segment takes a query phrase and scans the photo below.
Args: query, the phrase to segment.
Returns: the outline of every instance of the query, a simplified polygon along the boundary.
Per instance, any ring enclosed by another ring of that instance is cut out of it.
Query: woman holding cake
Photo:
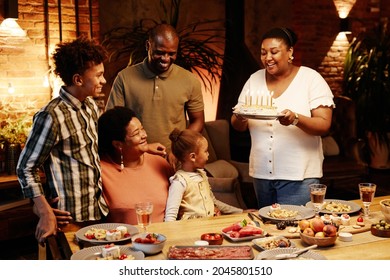
[[[326,82],[317,71],[304,66],[293,65],[293,47],[297,41],[297,35],[289,28],[273,28],[263,35],[261,43],[261,61],[264,68],[254,73],[246,82],[235,106],[236,110],[249,105],[261,105],[267,109],[275,109],[283,115],[273,120],[248,119],[239,114],[233,114],[231,118],[231,124],[238,131],[250,130],[252,144],[249,161],[249,175],[254,178],[254,186],[258,202],[260,208],[274,203],[303,205],[310,200],[309,184],[318,183],[322,175],[323,152],[322,148],[321,135],[326,134],[330,128],[334,104],[332,92]],[[265,99],[268,104],[264,104]]]
[[[103,188],[103,195],[110,211],[107,217],[108,222],[133,224],[137,224],[137,219],[135,209],[135,203],[145,201],[153,202],[152,222],[163,222],[168,194],[169,182],[169,177],[175,173],[167,160],[160,156],[148,153],[150,148],[147,139],[147,134],[138,118],[132,110],[124,107],[115,107],[102,114],[98,121],[99,153],[101,157],[101,161]]]

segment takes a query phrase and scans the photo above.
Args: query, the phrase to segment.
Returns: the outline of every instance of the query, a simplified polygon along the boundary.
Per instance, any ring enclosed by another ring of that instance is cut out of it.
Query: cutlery
[[[264,224],[270,224],[273,222],[270,220],[265,220],[260,216],[259,215],[252,212],[247,213],[252,215],[251,216],[257,219]]]
[[[301,254],[305,252],[311,250],[309,249],[313,249],[317,247],[317,245],[316,244],[305,248],[295,251],[291,253],[287,253],[279,254],[274,256],[261,258],[261,259],[266,260],[282,260],[286,259],[295,258],[299,256]]]
[[[254,219],[257,217],[252,213],[250,212],[249,211],[248,216],[253,222],[254,222],[257,227],[261,227],[260,224],[260,222]]]

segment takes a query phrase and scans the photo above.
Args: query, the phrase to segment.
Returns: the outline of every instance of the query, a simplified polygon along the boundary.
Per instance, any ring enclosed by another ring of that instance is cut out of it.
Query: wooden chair
[[[49,236],[46,240],[45,244],[46,252],[46,258],[44,259],[51,260],[70,260],[72,253],[71,249],[65,235],[63,231],[58,231],[56,235]]]

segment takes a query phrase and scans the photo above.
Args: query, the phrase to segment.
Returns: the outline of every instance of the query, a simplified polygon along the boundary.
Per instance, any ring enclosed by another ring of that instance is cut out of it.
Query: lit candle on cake
[[[264,98],[264,93],[265,92],[261,91],[260,96],[260,106],[263,106],[264,102],[264,100],[262,99],[264,99],[263,96]]]
[[[248,93],[245,97],[245,105],[250,106],[252,102],[251,101],[251,97],[249,91]]]

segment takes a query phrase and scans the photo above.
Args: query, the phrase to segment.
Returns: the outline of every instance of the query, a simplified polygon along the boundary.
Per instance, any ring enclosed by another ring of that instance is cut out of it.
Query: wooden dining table
[[[200,236],[205,233],[221,233],[222,229],[230,225],[243,219],[249,220],[248,213],[243,213],[239,214],[225,215],[209,218],[204,218],[180,221],[153,223],[148,227],[148,232],[154,232],[164,234],[167,239],[164,247],[161,253],[154,255],[145,256],[145,260],[167,259],[167,255],[168,251],[171,246],[190,246],[194,245],[195,241],[200,240]],[[327,247],[318,247],[312,251],[324,256],[328,260],[390,260],[390,238],[374,236],[370,230],[370,224],[366,224],[364,229],[354,234],[351,242],[344,242],[337,239],[334,245]],[[390,199],[390,195],[389,196],[375,197],[370,207],[371,215],[370,222],[373,223],[385,218],[380,211],[379,201],[383,199]],[[73,252],[74,253],[80,250],[80,245],[75,237],[76,228],[69,227],[64,229],[68,241]],[[222,246],[251,245],[255,257],[262,251],[256,249],[251,240],[239,242],[234,242],[228,239],[224,239]],[[260,223],[260,226],[267,232],[277,234],[275,223]],[[299,235],[291,240],[297,248],[303,248],[309,246],[300,240]],[[362,205],[361,200],[352,200],[357,204]],[[350,215],[353,216],[359,216],[358,212]]]

